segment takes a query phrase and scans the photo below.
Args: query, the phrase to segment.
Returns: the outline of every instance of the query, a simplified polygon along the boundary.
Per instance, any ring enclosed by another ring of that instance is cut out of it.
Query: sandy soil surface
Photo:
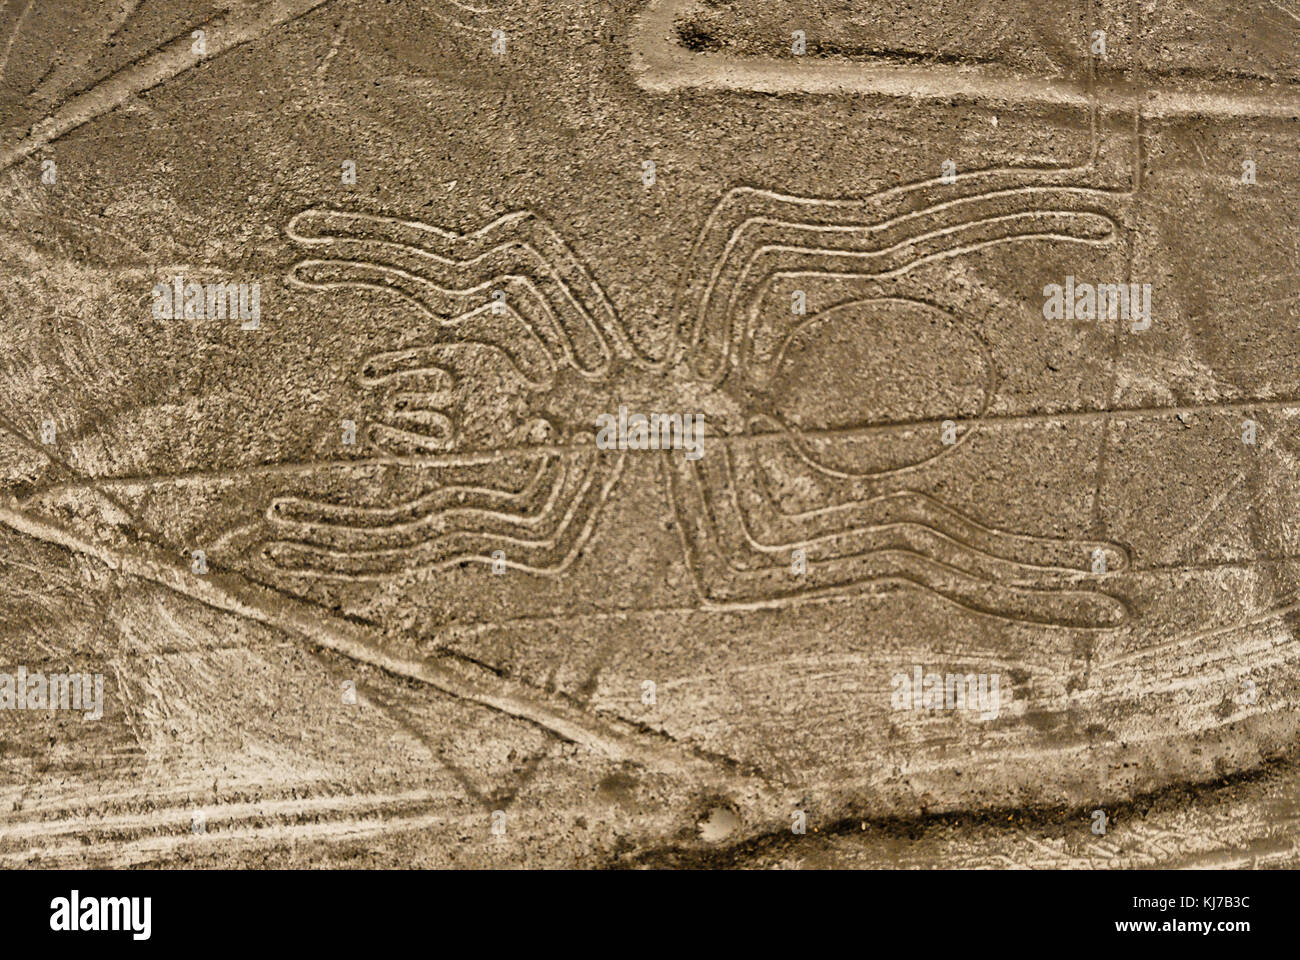
[[[0,622],[0,865],[991,867],[1295,866],[1300,593],[1300,397],[1293,332],[1300,317],[1300,10],[1285,2],[993,2],[900,9],[858,2],[500,0],[5,0],[0,13]],[[77,677],[82,705],[57,703],[54,678]],[[634,422],[654,413],[662,430],[643,442]]]

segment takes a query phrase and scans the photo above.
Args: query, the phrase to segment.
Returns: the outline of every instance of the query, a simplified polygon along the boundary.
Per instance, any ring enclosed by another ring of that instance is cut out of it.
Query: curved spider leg
[[[678,295],[677,315],[697,376],[717,385],[737,360],[737,347],[747,333],[745,318],[736,315],[752,288],[762,289],[770,273],[789,267],[854,276],[895,276],[919,265],[993,244],[1032,237],[1096,243],[1109,242],[1118,224],[1116,211],[1127,194],[1079,185],[1079,170],[1002,169],[965,174],[948,183],[932,180],[884,191],[860,200],[836,200],[794,196],[746,187],[727,192],[703,226]]]
[[[361,529],[353,522],[319,524],[308,532],[300,526],[293,528],[300,536],[307,532],[309,539],[280,539],[265,546],[268,563],[283,570],[308,576],[356,580],[381,579],[410,570],[438,571],[468,563],[491,564],[502,561],[506,567],[537,575],[560,575],[574,562],[591,536],[601,510],[622,473],[626,452],[610,457],[598,451],[577,451],[564,455],[572,461],[562,475],[558,470],[529,492],[529,503],[515,502],[510,510],[444,508],[425,517]],[[398,506],[409,513],[409,504]],[[502,550],[502,559],[491,555]]]
[[[1129,552],[1117,542],[1047,537],[1016,533],[979,522],[927,494],[906,489],[883,494],[871,493],[866,485],[834,480],[819,482],[819,506],[798,512],[781,509],[763,460],[772,451],[754,446],[722,446],[732,499],[732,506],[744,530],[749,548],[788,557],[792,549],[803,549],[810,559],[878,549],[911,549],[942,560],[989,580],[1016,585],[1071,582],[1090,576],[1099,554],[1110,574],[1130,567]]]
[[[948,561],[969,562],[969,554],[945,558],[917,549],[924,542],[890,541],[889,534],[869,533],[866,543],[824,541],[806,561],[806,572],[796,577],[784,544],[771,551],[755,548],[735,503],[735,493],[725,465],[669,459],[665,461],[670,497],[680,525],[687,562],[700,595],[708,603],[746,606],[778,605],[800,597],[847,593],[875,584],[896,583],[923,590],[970,611],[1016,622],[1087,629],[1111,629],[1124,623],[1129,613],[1122,601],[1103,593],[1065,588],[1037,588],[1008,585]],[[789,549],[803,548],[796,539]]]
[[[422,278],[478,305],[486,301],[501,304],[495,292],[500,289],[537,338],[544,342],[558,363],[561,357],[584,377],[596,379],[606,375],[615,356],[651,366],[654,361],[633,342],[606,295],[551,224],[527,211],[508,214],[470,234],[458,234],[416,221],[314,207],[296,215],[286,227],[291,240],[323,251],[326,259],[365,262]]]
[[[267,508],[266,519],[277,539],[342,552],[412,549],[447,533],[479,531],[489,534],[546,529],[552,522],[568,479],[569,465],[557,454],[543,454],[537,458],[537,466],[525,486],[509,492],[497,487],[480,488],[454,485],[439,487],[418,497],[381,507],[364,508],[297,497],[279,497]]]
[[[550,387],[560,355],[539,334],[538,328],[513,307],[516,302],[526,306],[534,301],[522,294],[504,303],[489,302],[492,293],[486,287],[461,290],[441,286],[426,276],[370,260],[342,260],[308,259],[296,263],[288,275],[291,285],[313,290],[364,289],[391,295],[412,305],[428,319],[432,339],[442,345],[475,346],[498,353],[508,364],[518,378],[535,390]],[[528,291],[525,281],[506,276],[499,285],[510,291]]]

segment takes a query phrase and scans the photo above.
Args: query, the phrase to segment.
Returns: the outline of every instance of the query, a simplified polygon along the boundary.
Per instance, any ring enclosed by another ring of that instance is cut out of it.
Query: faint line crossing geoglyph
[[[430,323],[430,343],[368,358],[362,386],[386,385],[399,392],[369,428],[368,440],[382,452],[478,451],[473,460],[439,457],[434,488],[399,503],[364,507],[297,496],[277,498],[265,518],[273,534],[263,553],[273,567],[304,575],[349,579],[382,577],[413,568],[441,569],[470,560],[488,564],[496,548],[520,572],[554,574],[566,569],[589,538],[628,457],[584,447],[571,432],[543,454],[505,453],[488,438],[466,438],[456,425],[467,401],[455,391],[467,351],[486,351],[528,391],[552,392],[563,369],[608,389],[607,409],[617,409],[620,370],[664,367],[636,345],[603,292],[551,225],[527,212],[513,213],[464,236],[414,221],[314,208],[292,218],[289,238],[326,254],[295,263],[290,283],[313,290],[357,288],[394,297],[416,308]],[[881,495],[873,479],[917,468],[951,449],[929,450],[899,468],[858,470],[827,464],[808,443],[818,429],[787,424],[778,410],[748,409],[749,445],[718,437],[722,454],[698,463],[664,454],[665,492],[679,519],[685,557],[704,603],[760,606],[887,582],[910,583],[975,612],[1027,622],[1089,628],[1118,626],[1128,615],[1123,602],[1086,586],[1099,555],[1110,573],[1128,567],[1127,550],[1115,543],[1026,536],[984,525],[916,490]],[[776,320],[760,307],[775,281],[804,276],[869,285],[878,294],[855,302],[865,309],[927,310],[956,325],[952,311],[890,294],[892,283],[916,268],[999,244],[1029,241],[1113,245],[1121,232],[1116,210],[1127,194],[1077,185],[1079,171],[1006,169],[967,174],[950,182],[931,180],[855,200],[824,200],[738,187],[720,200],[700,231],[678,293],[675,319],[696,380],[724,393],[767,382],[779,374],[796,336],[818,317]],[[759,448],[823,497],[811,511],[781,511]],[[786,570],[792,550],[806,551],[810,574],[792,583]],[[977,424],[994,390],[991,357],[982,356],[987,373],[975,412]],[[523,462],[533,465],[530,478],[511,485],[504,476]],[[489,481],[467,482],[471,468]]]
[[[1023,621],[1086,627],[1118,627],[1129,615],[1122,600],[1081,587],[1099,556],[1111,572],[1129,566],[1127,551],[1119,544],[1029,537],[989,528],[913,489],[881,496],[872,479],[916,469],[960,446],[941,447],[893,468],[855,469],[826,463],[809,445],[805,430],[784,420],[779,410],[757,410],[748,421],[771,435],[761,448],[769,465],[785,452],[785,474],[817,485],[822,505],[804,512],[781,512],[755,445],[731,448],[709,464],[666,461],[669,493],[681,520],[682,542],[702,595],[726,603],[769,603],[779,597],[862,587],[871,582],[894,581],[918,585],[971,610]],[[850,280],[876,294],[857,302],[869,308],[898,307],[913,315],[947,311],[897,295],[890,283],[922,265],[1010,242],[1041,241],[1110,245],[1121,233],[1117,207],[1128,194],[1079,186],[1079,169],[1044,171],[1002,169],[964,175],[951,184],[936,179],[857,200],[825,200],[740,187],[728,193],[709,216],[697,241],[678,297],[677,318],[697,375],[716,385],[733,378],[762,388],[779,372],[794,338],[822,318],[761,309],[773,283],[786,278]],[[803,551],[809,564],[807,576],[793,585],[787,567],[793,550]],[[994,390],[990,367],[970,431],[977,427]]]
[[[23,481],[13,491],[29,500],[0,502],[0,524],[102,562],[74,565],[78,586],[111,580],[114,598],[148,580],[222,611],[292,633],[314,657],[328,651],[417,682],[398,684],[424,703],[434,690],[535,725],[621,764],[637,763],[688,783],[690,797],[722,792],[743,809],[746,831],[788,829],[788,812],[827,784],[822,762],[812,784],[766,732],[783,721],[739,696],[744,739],[718,746],[699,727],[624,720],[622,644],[659,631],[674,648],[690,632],[708,645],[710,629],[730,620],[765,642],[799,617],[716,616],[696,611],[783,608],[811,598],[817,619],[868,621],[872,642],[880,630],[870,604],[821,604],[857,591],[900,587],[918,648],[940,651],[944,639],[924,626],[930,601],[1027,626],[1111,630],[1131,616],[1124,599],[1105,591],[1127,592],[1130,552],[1121,544],[1072,536],[1069,520],[1043,520],[1065,536],[1019,533],[1020,523],[978,516],[984,509],[951,479],[922,474],[941,456],[964,462],[985,454],[990,421],[1007,423],[1010,388],[997,405],[999,353],[984,333],[1010,314],[966,308],[958,292],[982,287],[980,252],[1003,244],[1119,248],[1124,243],[1124,193],[1074,183],[1078,171],[987,171],[859,198],[814,198],[739,186],[717,203],[699,235],[682,275],[673,317],[686,363],[659,362],[607,298],[560,232],[525,211],[462,235],[419,222],[316,208],[294,217],[287,228],[302,254],[288,281],[302,296],[275,334],[310,329],[296,307],[359,300],[380,305],[355,312],[364,336],[336,340],[353,350],[340,387],[329,361],[305,391],[323,399],[320,416],[295,408],[272,426],[271,451],[292,429],[294,449],[329,450],[337,416],[356,416],[362,457],[291,464],[228,435],[178,451],[172,478],[146,455],[124,463],[108,484],[123,491],[122,518],[97,512],[90,497],[63,513]],[[142,861],[159,848],[186,858],[217,842],[255,840],[283,848],[286,837],[350,838],[388,831],[468,833],[481,825],[477,816],[427,815],[448,793],[418,754],[419,786],[337,797],[333,761],[318,785],[314,779],[251,802],[227,782],[213,819],[220,836],[198,841],[184,835],[189,809],[163,800],[160,817],[156,788],[132,793],[129,804],[89,804],[101,823],[69,828],[83,805],[77,796],[55,811],[28,784],[0,831],[46,844],[41,853],[78,862],[89,845]],[[643,394],[656,377],[672,400],[670,410],[711,391],[739,407],[744,415],[727,425],[702,463],[664,452],[651,458],[659,469],[669,510],[656,503],[642,518],[680,537],[687,578],[644,557],[634,536],[626,567],[645,583],[650,602],[596,599],[580,560],[601,525],[625,519],[609,502],[635,470],[629,453],[591,450],[589,420],[554,415],[550,397],[581,393],[580,406],[604,390],[600,409]],[[864,319],[902,329],[934,327],[943,346],[966,359],[955,406],[934,397],[928,408],[896,416],[893,409],[819,421],[812,410],[780,399],[825,333],[860,337]],[[1127,768],[1135,759],[1126,729],[1106,724],[1140,700],[1143,719],[1161,712],[1150,695],[1215,686],[1202,672],[1141,669],[1118,710],[1113,686],[1093,682],[1053,700],[1035,689],[1025,708],[1064,709],[1089,743],[1040,736],[1044,713],[1021,715],[994,731],[995,753],[975,758],[1003,769],[1036,775],[1025,760],[1040,755],[1094,783],[1091,770],[1119,756]],[[940,779],[953,782],[951,736],[890,746],[865,775],[836,775],[854,810],[890,810],[897,782],[909,810]],[[998,643],[1008,670],[1029,667],[1033,683],[1066,676],[1068,650],[1097,665],[1148,655],[1159,646],[1128,654],[1128,633],[1088,642],[1031,630],[958,631],[957,646],[976,634]],[[155,53],[57,109],[25,143],[39,147],[175,73]],[[558,637],[591,636],[602,649],[575,697],[563,670],[546,679],[515,669],[516,649],[539,624]],[[826,703],[814,704],[814,727],[835,708],[833,674],[801,689],[799,675],[765,655],[745,660],[759,690],[763,671],[781,670],[802,719],[823,690]],[[195,577],[183,552],[233,517],[252,534]],[[487,31],[494,13],[476,0],[432,0],[419,8],[464,30]],[[314,8],[322,3],[258,3],[256,23],[215,45],[217,51],[262,35],[264,13]],[[927,266],[966,258],[977,266],[947,287],[917,277]],[[671,682],[686,694],[736,672],[731,660]],[[482,412],[508,391],[531,399],[509,426]],[[790,286],[817,285],[816,309],[792,317],[787,296]],[[297,580],[260,582],[224,561],[255,561]],[[1234,725],[1251,710],[1216,716],[1199,728],[1179,713],[1180,734]],[[932,444],[938,418],[952,413],[962,432],[955,445]],[[495,751],[472,723],[451,730],[474,745],[476,760]],[[789,793],[756,803],[777,762]],[[132,664],[160,654],[119,630]],[[256,651],[240,624],[220,649]],[[499,562],[517,574],[492,583],[479,567]],[[1144,726],[1157,758],[1169,724]],[[106,423],[100,437],[106,448],[131,436]],[[303,581],[397,582],[390,590]],[[150,732],[128,709],[125,719],[142,745]],[[154,741],[180,743],[177,726],[159,727]],[[142,517],[176,517],[165,537]],[[520,743],[512,723],[505,732],[512,766]],[[853,670],[870,670],[880,659],[844,657]],[[807,573],[791,576],[792,553],[807,555]],[[1011,81],[1011,99],[1031,90],[1062,91]],[[868,441],[894,431],[887,456]],[[872,714],[850,717],[869,734],[877,728]],[[1272,664],[1235,644],[1253,669]],[[743,753],[748,742],[771,754],[755,762]],[[837,670],[824,656],[807,658],[818,672]],[[550,741],[524,767],[555,757]],[[275,394],[280,370],[255,386]],[[978,75],[962,90],[989,93]],[[0,153],[0,167],[22,158],[13,150]],[[193,655],[193,642],[163,653]],[[410,576],[412,571],[451,572],[445,577]],[[4,846],[3,856],[19,862],[24,854]],[[372,773],[386,758],[365,756]],[[410,765],[408,745],[393,765]]]
[[[751,348],[764,291],[776,279],[798,276],[843,276],[887,280],[934,261],[1017,240],[1042,239],[1094,244],[1113,243],[1118,226],[1113,213],[1117,193],[1074,185],[1075,170],[1035,171],[1004,169],[969,174],[948,185],[937,179],[858,200],[816,199],[744,187],[731,190],[713,210],[697,239],[678,305],[678,316],[687,319],[686,341],[697,354],[696,374],[715,383],[726,374],[727,361],[740,341],[749,352],[739,362],[757,365],[754,376],[769,377],[771,357],[755,358]],[[940,191],[943,198],[931,203],[926,187]]]
[[[590,537],[600,509],[621,476],[625,457],[618,457],[608,466],[591,453],[561,458],[547,454],[538,458],[538,469],[526,487],[514,492],[495,487],[442,486],[430,494],[383,508],[362,508],[290,497],[277,499],[268,510],[268,523],[283,538],[266,546],[266,557],[275,567],[302,574],[318,573],[344,579],[374,579],[418,567],[437,570],[472,562],[493,564],[492,550],[504,550],[504,566],[532,574],[558,574],[567,569]]]
[[[549,390],[562,369],[588,380],[604,379],[616,357],[646,367],[653,362],[634,345],[605,295],[551,226],[528,212],[507,215],[471,234],[461,235],[417,222],[314,208],[295,216],[286,229],[291,240],[329,255],[295,263],[290,275],[292,285],[317,290],[356,288],[394,296],[416,308],[429,322],[431,343],[367,357],[360,376],[363,388],[391,388],[394,392],[378,421],[367,425],[370,442],[380,450],[397,454],[452,449],[471,442],[460,430],[468,400],[457,388],[481,378],[485,364],[506,369],[528,393]],[[535,574],[563,573],[589,539],[601,507],[620,478],[625,456],[608,457],[575,446],[561,455],[500,454],[501,465],[536,462],[536,472],[525,486],[513,491],[499,482],[475,487],[458,479],[457,470],[481,467],[481,460],[442,464],[451,481],[413,500],[367,509],[296,498],[277,499],[266,516],[277,537],[264,551],[272,566],[310,574],[362,579],[416,567],[440,569],[468,562],[494,563],[493,550],[505,551],[504,566]],[[477,438],[486,446],[509,439],[499,435]],[[537,422],[546,437],[556,428],[549,422]]]
[[[973,612],[1024,622],[1087,628],[1116,627],[1127,621],[1128,611],[1122,600],[1081,586],[1099,550],[1113,572],[1128,568],[1128,552],[1116,543],[1027,536],[983,525],[925,494],[910,490],[868,497],[865,490],[837,490],[838,501],[809,511],[785,512],[772,499],[765,467],[753,450],[725,450],[722,459],[669,466],[669,490],[679,519],[686,554],[701,595],[721,605],[770,605],[782,599],[862,589],[871,584],[893,582],[923,588]],[[790,557],[796,549],[805,552],[808,570],[797,583],[790,575]]]

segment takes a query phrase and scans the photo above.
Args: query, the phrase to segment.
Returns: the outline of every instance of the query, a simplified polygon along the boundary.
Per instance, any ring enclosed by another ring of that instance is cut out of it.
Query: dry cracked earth
[[[985,0],[915,6],[853,0],[2,0],[0,10],[0,861],[6,867],[1292,867],[1300,865],[1300,522],[1300,7],[1292,0]]]

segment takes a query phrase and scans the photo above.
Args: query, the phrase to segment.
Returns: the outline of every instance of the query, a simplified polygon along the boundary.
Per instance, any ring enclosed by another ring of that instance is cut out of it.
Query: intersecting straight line
[[[697,4],[699,0],[650,0],[637,15],[631,41],[633,72],[640,87],[662,95],[684,89],[729,90],[746,93],[847,95],[858,94],[947,100],[958,98],[1020,104],[1026,103],[1086,107],[1094,104],[1110,112],[1126,113],[1139,108],[1147,117],[1193,115],[1294,117],[1300,114],[1300,90],[1262,80],[1216,84],[1210,90],[1193,83],[1170,83],[1154,90],[1122,78],[1102,83],[1023,75],[1012,70],[956,64],[901,65],[871,61],[818,60],[797,66],[785,58],[690,52],[675,40],[676,17]]]
[[[265,36],[277,27],[305,16],[332,0],[268,0],[260,5],[236,11],[229,17],[219,16],[200,25],[207,33],[208,54],[200,57],[191,52],[190,35],[185,35],[154,48],[84,91],[63,102],[33,127],[26,137],[12,146],[0,147],[0,172],[11,167],[70,132],[116,109],[134,97],[230,50]]]
[[[0,54],[0,78],[3,78],[6,72],[10,55],[15,42],[33,5],[36,0],[27,0],[26,4],[19,15],[15,24],[14,29],[8,40],[4,49]],[[4,0],[3,8],[8,8],[8,1]]]
[[[1102,495],[1105,484],[1111,445],[1115,407],[1119,399],[1119,367],[1123,348],[1121,330],[1125,319],[1119,317],[1112,332],[1106,402],[1111,406],[1105,415],[1098,445],[1096,479],[1092,503],[1092,534],[1104,537],[1106,524],[1102,509]],[[1131,42],[1137,54],[1131,67],[1132,75],[1131,85],[1139,91],[1139,100],[1133,107],[1133,131],[1131,185],[1131,199],[1135,209],[1140,209],[1142,189],[1144,185],[1143,168],[1144,161],[1143,138],[1143,99],[1146,88],[1146,77],[1141,64],[1145,40],[1139,0],[1131,0],[1132,20]],[[1139,232],[1137,225],[1127,229],[1127,280],[1132,289],[1138,252]],[[1090,79],[1090,98],[1095,92],[1095,83]],[[1095,62],[1090,76],[1095,77]],[[1090,12],[1096,9],[1090,0]]]
[[[234,469],[193,471],[171,474],[152,474],[86,478],[81,481],[53,483],[36,489],[26,500],[54,491],[80,488],[90,483],[107,488],[172,483],[193,483],[301,473],[305,470],[399,466],[432,468],[483,465],[509,458],[600,452],[591,442],[542,445],[526,445],[422,455],[395,455],[329,460],[273,463]],[[799,431],[800,438],[852,438],[894,433],[904,430],[937,430],[947,421],[976,428],[1029,426],[1062,422],[1088,422],[1111,417],[1130,418],[1267,409],[1300,412],[1300,397],[1268,400],[1243,400],[1182,405],[1079,410],[1025,414],[1005,414],[970,417],[927,418],[851,427]],[[747,434],[703,436],[702,446],[717,440],[732,449],[758,446],[792,435],[777,431]]]

